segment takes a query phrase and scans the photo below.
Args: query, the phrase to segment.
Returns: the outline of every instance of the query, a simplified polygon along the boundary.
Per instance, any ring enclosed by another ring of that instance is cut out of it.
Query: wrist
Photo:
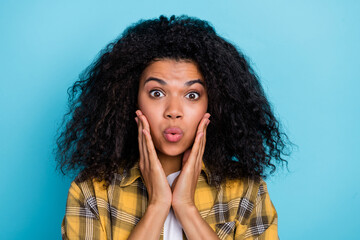
[[[164,205],[156,204],[149,204],[144,214],[141,218],[140,220],[132,231],[128,239],[159,239],[160,233],[170,209],[170,207],[165,209]]]
[[[176,217],[179,221],[182,226],[185,233],[188,239],[219,239],[214,230],[210,226],[201,216],[198,210],[195,205],[183,205],[183,208],[179,208],[179,207],[175,210],[173,205],[174,212]]]
[[[163,213],[167,215],[170,210],[171,206],[171,203],[159,202],[150,202],[147,207],[147,211],[155,212],[156,213],[161,214]]]
[[[173,210],[176,217],[179,221],[182,221],[182,219],[187,219],[193,216],[195,215],[193,214],[198,214],[198,211],[195,205],[193,204],[182,204],[180,205],[172,205]]]

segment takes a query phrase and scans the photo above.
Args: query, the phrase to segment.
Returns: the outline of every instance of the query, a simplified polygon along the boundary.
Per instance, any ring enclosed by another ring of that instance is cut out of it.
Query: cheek
[[[142,105],[140,101],[139,104],[139,108],[142,112],[145,115],[150,127],[151,133],[152,135],[154,129],[158,124],[160,120],[161,116],[159,116],[160,112],[159,106],[158,104],[152,105],[148,103]]]
[[[199,108],[195,110],[193,109],[191,109],[189,113],[189,116],[192,116],[188,119],[190,120],[188,124],[189,124],[190,127],[191,125],[191,129],[194,135],[197,129],[197,128],[205,114],[207,109],[205,108]]]
[[[141,93],[143,94],[139,96],[138,101],[138,107],[141,112],[145,115],[149,122],[152,117],[152,114],[157,110],[153,108],[157,106],[155,105],[154,107],[151,103],[151,101],[145,101],[147,100],[144,93]]]

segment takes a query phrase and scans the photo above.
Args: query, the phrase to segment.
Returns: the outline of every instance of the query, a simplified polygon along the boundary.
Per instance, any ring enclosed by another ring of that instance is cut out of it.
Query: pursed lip
[[[183,131],[180,128],[176,127],[170,127],[165,129],[163,134],[166,140],[170,142],[176,142],[180,141],[183,135]]]
[[[183,134],[183,132],[180,128],[176,127],[168,127],[170,128],[166,128],[164,131],[165,134]]]

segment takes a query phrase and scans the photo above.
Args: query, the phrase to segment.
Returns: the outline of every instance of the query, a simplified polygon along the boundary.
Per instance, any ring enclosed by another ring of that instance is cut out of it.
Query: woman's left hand
[[[195,191],[202,166],[202,160],[206,142],[206,131],[207,127],[210,122],[209,118],[211,114],[206,113],[203,118],[199,123],[193,146],[184,153],[182,161],[182,169],[180,174],[175,180],[172,185],[172,206],[175,212],[179,209],[184,209],[182,207],[195,206],[194,199]]]

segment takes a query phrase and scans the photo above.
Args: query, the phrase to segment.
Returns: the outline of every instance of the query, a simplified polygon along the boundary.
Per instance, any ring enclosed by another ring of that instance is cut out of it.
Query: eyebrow
[[[162,85],[167,85],[167,84],[164,80],[157,78],[153,77],[149,77],[144,83],[144,86],[147,82],[154,81],[155,81]],[[185,86],[190,86],[196,83],[198,83],[205,87],[203,82],[199,79],[194,79],[196,80],[191,80],[186,82],[184,85]]]

